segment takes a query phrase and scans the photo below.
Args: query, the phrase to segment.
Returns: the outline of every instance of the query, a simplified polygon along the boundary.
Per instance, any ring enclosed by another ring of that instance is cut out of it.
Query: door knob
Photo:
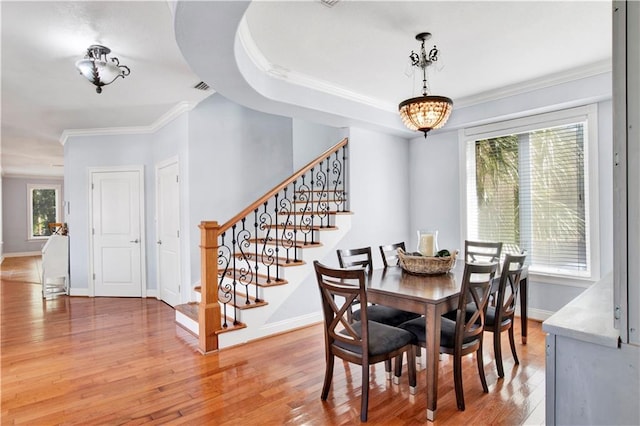
[[[158,239],[157,244],[161,245],[163,243],[161,242],[163,241],[159,240]]]
[[[140,240],[136,238],[136,239],[129,242],[133,243],[138,243],[139,241]]]

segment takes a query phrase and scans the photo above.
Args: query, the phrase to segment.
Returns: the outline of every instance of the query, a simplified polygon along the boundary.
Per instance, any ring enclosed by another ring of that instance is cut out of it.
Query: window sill
[[[598,281],[598,278],[594,277],[583,278],[577,277],[571,277],[556,275],[546,274],[534,271],[529,271],[529,280],[538,283],[558,285],[575,287],[584,288],[588,288]]]

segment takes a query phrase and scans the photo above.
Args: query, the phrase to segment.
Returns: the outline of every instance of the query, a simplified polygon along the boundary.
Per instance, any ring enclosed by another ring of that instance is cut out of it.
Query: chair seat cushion
[[[420,315],[418,314],[382,305],[372,305],[367,307],[367,312],[368,320],[392,326],[397,326],[412,319],[420,317]],[[357,310],[353,312],[352,317],[354,321],[361,321],[361,310]]]
[[[485,317],[485,328],[489,330],[490,331],[494,328],[496,313],[496,307],[491,306],[487,306],[487,311]],[[506,317],[508,318],[503,318],[502,321],[501,325],[503,326],[507,324],[512,320],[511,317]]]
[[[380,355],[394,351],[401,348],[406,345],[416,343],[413,334],[405,330],[372,321],[368,321],[369,351],[370,356]],[[361,346],[346,343],[336,340],[333,344],[337,346],[355,353],[362,354]],[[356,320],[352,325],[358,336],[361,337],[362,322]],[[340,334],[348,334],[344,329]]]
[[[443,316],[441,319],[441,325],[440,346],[448,348],[453,348],[455,335],[456,322],[449,319]],[[405,322],[397,327],[411,332],[415,337],[417,341],[424,345],[426,341],[425,318],[418,318]],[[477,336],[470,336],[463,340],[463,345],[477,340]]]

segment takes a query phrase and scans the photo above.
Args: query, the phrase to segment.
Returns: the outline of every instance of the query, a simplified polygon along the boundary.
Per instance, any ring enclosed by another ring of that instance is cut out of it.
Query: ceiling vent
[[[324,5],[328,7],[332,7],[340,0],[320,0],[320,2]]]
[[[193,88],[199,90],[206,91],[211,87],[205,83],[201,81],[202,82],[197,83]]]

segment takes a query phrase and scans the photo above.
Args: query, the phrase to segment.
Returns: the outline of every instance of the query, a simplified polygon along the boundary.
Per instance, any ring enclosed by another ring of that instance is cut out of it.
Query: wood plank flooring
[[[171,307],[155,299],[60,297],[43,301],[38,283],[39,258],[7,258],[0,267],[1,337],[1,423],[38,425],[157,424],[222,425],[334,425],[359,423],[361,368],[337,361],[331,390],[327,402],[319,400],[325,366],[322,327],[317,325],[203,356],[198,353],[196,339],[174,323],[174,313]],[[485,344],[484,357],[489,393],[482,392],[473,356],[464,359],[464,383],[466,412],[456,410],[451,360],[445,355],[440,363],[437,425],[484,424],[544,424],[544,335],[538,322],[530,321],[528,345],[517,344],[520,366],[514,366],[504,335],[505,379],[497,380],[491,344]],[[419,365],[417,396],[409,395],[406,369],[399,386],[385,379],[384,368],[381,364],[371,369],[371,385],[368,423],[374,425],[413,425],[426,423],[425,370]]]

